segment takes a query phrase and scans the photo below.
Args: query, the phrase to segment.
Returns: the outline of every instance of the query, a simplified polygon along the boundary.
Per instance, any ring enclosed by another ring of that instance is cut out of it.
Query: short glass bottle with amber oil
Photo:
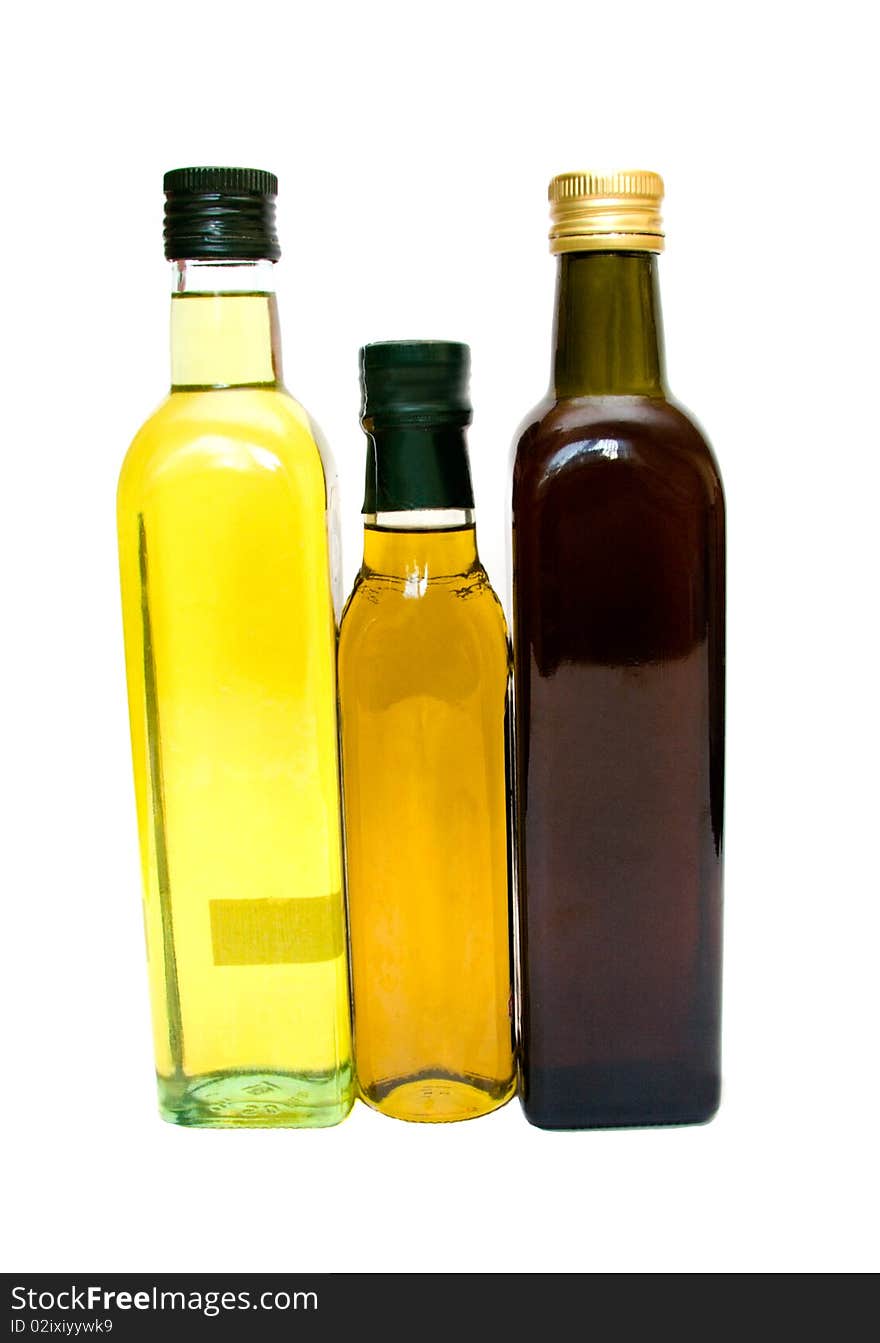
[[[353,1101],[336,734],[335,622],[328,526],[333,504],[332,462],[322,454],[311,419],[283,388],[272,270],[279,253],[274,226],[275,178],[257,170],[199,168],[167,174],[165,251],[173,266],[170,394],[136,435],[121,470],[118,521],[126,659],[160,1111],[171,1123],[199,1126],[323,1126],[343,1119]]]
[[[553,180],[551,248],[559,257],[553,371],[550,391],[519,431],[513,478],[514,621],[522,974],[522,1083],[525,1114],[535,1125],[556,1128],[702,1122],[718,1105],[720,1077],[721,897],[724,742],[725,538],[723,491],[714,455],[696,422],[670,397],[666,387],[658,282],[662,180],[654,173],[570,174]]]
[[[509,649],[503,612],[478,557],[465,429],[470,417],[467,346],[443,342],[403,342],[368,345],[361,353],[364,428],[368,437],[363,564],[341,622],[339,683],[356,1068],[359,1093],[370,1106],[397,1118],[418,1121],[455,1121],[483,1115],[506,1102],[515,1090],[512,1040],[506,761]]]

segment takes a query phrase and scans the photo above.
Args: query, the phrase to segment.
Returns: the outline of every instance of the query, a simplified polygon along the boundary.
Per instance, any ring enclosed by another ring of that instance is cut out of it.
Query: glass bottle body
[[[465,513],[454,527],[408,531],[406,514],[390,515],[395,527],[366,526],[364,563],[342,620],[339,655],[340,700],[356,1061],[359,1094],[374,1108],[398,1118],[420,1121],[464,1120],[493,1110],[510,1098],[514,1088],[511,1011],[506,753],[509,651],[503,613],[477,556],[474,529]]]
[[[721,952],[721,866],[724,724],[724,501],[717,466],[701,431],[664,394],[654,258],[603,255],[563,259],[555,387],[519,437],[514,468],[513,510],[520,919],[522,954],[522,1098],[528,1119],[546,1128],[700,1122],[718,1107]],[[579,355],[565,337],[567,325],[585,342]]]
[[[335,713],[334,618],[326,520],[327,490],[321,453],[309,418],[280,385],[274,303],[257,266],[199,266],[192,280],[197,286],[172,298],[173,391],[137,434],[124,463],[118,492],[118,523],[128,683],[160,1110],[172,1122],[199,1126],[322,1125],[340,1121],[352,1102]]]

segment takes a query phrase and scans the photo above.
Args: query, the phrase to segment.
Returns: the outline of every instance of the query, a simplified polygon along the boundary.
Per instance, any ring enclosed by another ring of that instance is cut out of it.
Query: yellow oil
[[[321,455],[307,416],[278,383],[274,301],[267,295],[176,296],[172,306],[173,392],[137,434],[123,465],[117,498],[126,657],[155,1049],[161,1112],[173,1122],[208,1126],[321,1125],[338,1122],[351,1108],[352,1089],[336,738],[335,629],[326,520],[327,494]]]
[[[473,526],[443,532],[366,529],[364,564],[343,618],[340,636],[339,675],[357,1082],[362,1099],[381,1112],[410,1121],[444,1121],[475,1117],[501,1106],[514,1093],[508,899],[508,847],[505,748],[509,658],[504,614],[478,560]]]

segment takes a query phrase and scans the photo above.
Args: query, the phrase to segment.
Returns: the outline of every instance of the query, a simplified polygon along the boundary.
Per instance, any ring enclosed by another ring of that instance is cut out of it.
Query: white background
[[[5,22],[2,311],[3,896],[4,1267],[22,1270],[485,1269],[526,1270],[832,1270],[874,1268],[877,1128],[877,528],[878,211],[874,48],[865,4],[505,3],[149,3],[16,6]],[[114,525],[114,482],[130,436],[166,388],[168,279],[162,255],[162,172],[172,166],[214,162],[268,167],[280,175],[281,312],[287,383],[325,428],[341,473],[348,584],[357,568],[364,442],[358,426],[357,347],[367,339],[446,336],[471,342],[476,416],[471,441],[482,554],[504,592],[509,445],[517,424],[546,387],[554,270],[546,245],[546,180],[570,168],[650,167],[665,174],[668,249],[661,268],[671,386],[708,428],[725,475],[731,524],[725,1094],[717,1121],[696,1129],[550,1135],[528,1127],[516,1104],[476,1124],[404,1126],[360,1108],[338,1130],[198,1133],[163,1126],[155,1111],[119,620]]]

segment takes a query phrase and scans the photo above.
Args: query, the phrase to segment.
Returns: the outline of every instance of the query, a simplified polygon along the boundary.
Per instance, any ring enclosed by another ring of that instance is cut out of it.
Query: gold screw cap
[[[550,248],[552,253],[591,250],[629,250],[662,252],[664,245],[660,208],[664,193],[664,184],[660,175],[652,172],[630,171],[603,175],[586,172],[563,173],[553,178],[549,188],[551,221]]]

